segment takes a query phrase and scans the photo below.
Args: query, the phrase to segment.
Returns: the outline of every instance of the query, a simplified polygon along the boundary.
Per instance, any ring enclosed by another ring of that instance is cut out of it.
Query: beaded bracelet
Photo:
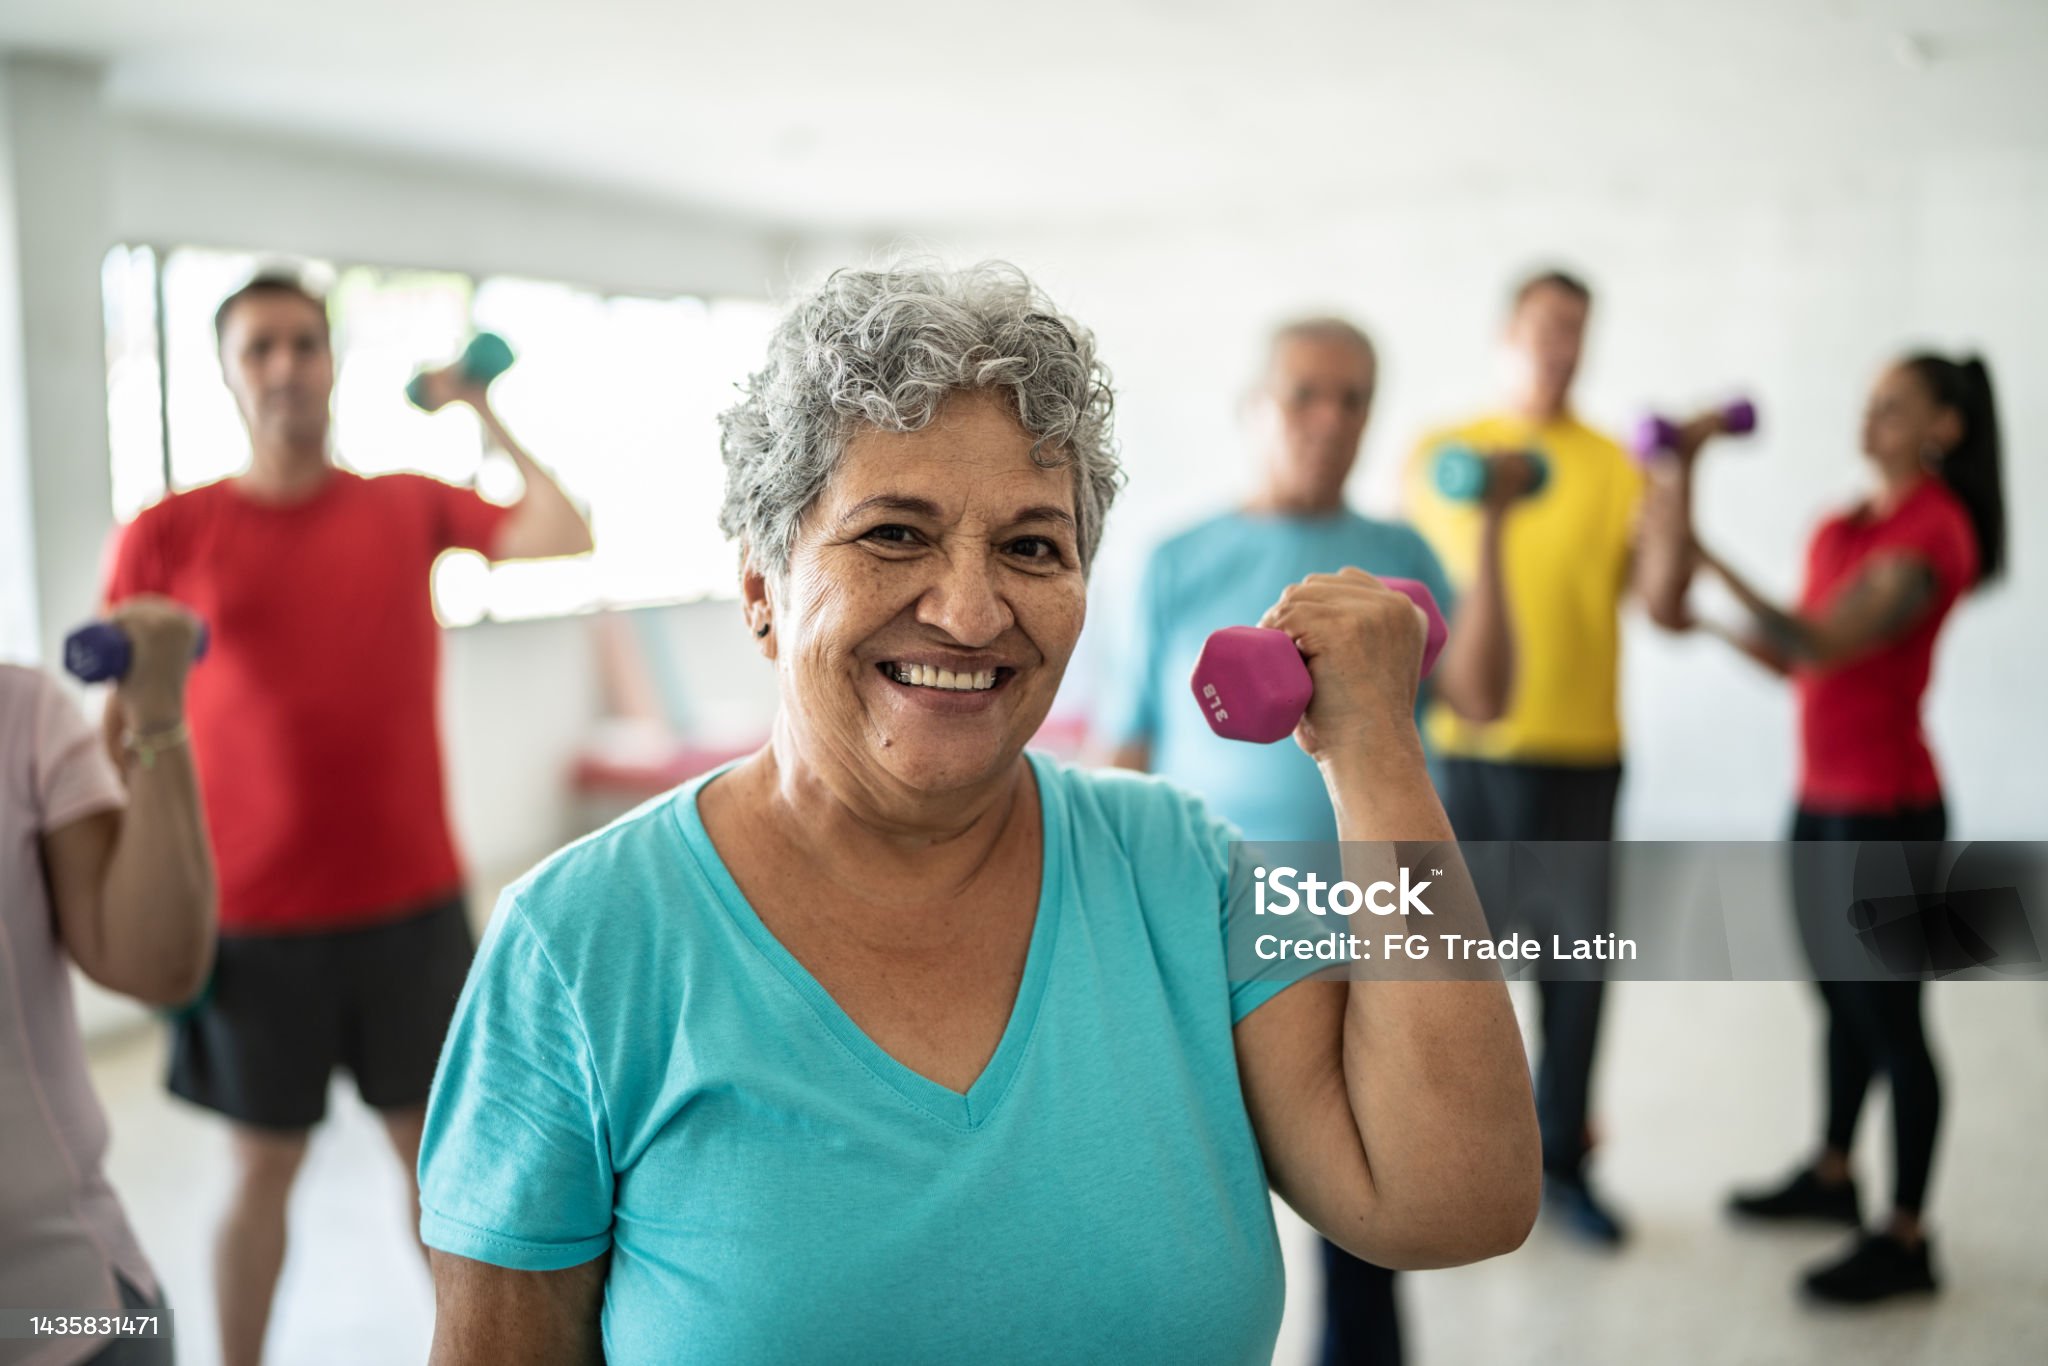
[[[181,720],[168,730],[141,736],[131,731],[123,733],[123,749],[140,759],[144,768],[153,769],[157,755],[185,744],[189,739],[189,731],[185,721]]]

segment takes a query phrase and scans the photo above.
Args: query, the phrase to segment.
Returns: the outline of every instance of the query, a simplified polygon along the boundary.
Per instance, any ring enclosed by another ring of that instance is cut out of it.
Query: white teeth
[[[890,671],[896,681],[907,685],[957,691],[979,691],[991,689],[996,683],[996,671],[960,672],[919,664],[891,664]]]

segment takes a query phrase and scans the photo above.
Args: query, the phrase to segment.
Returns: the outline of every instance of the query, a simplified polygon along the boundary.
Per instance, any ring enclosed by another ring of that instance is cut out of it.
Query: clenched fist
[[[152,595],[139,595],[122,601],[107,618],[127,636],[132,651],[129,669],[117,686],[116,695],[130,730],[141,734],[170,727],[182,717],[185,679],[191,667],[200,627],[197,617],[171,599]]]
[[[1304,751],[1319,761],[1383,750],[1391,744],[1414,742],[1413,709],[1428,633],[1428,617],[1410,598],[1360,569],[1350,566],[1334,574],[1316,574],[1288,587],[1258,623],[1289,634],[1308,665],[1315,692],[1294,735]]]

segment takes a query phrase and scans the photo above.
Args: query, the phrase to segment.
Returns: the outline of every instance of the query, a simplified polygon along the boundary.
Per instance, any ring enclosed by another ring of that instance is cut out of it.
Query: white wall
[[[26,383],[17,223],[23,200],[16,179],[13,148],[17,132],[12,81],[6,68],[0,65],[0,658],[33,657],[39,653],[31,484],[25,398]]]
[[[19,423],[33,531],[35,619],[29,629],[40,639],[40,653],[53,657],[63,632],[92,603],[111,489],[107,450],[106,373],[99,276],[104,247],[90,227],[104,221],[106,184],[102,173],[109,135],[97,68],[68,62],[10,57],[0,64],[0,101],[5,101],[12,193],[9,232],[13,239],[10,326],[18,328],[21,350],[10,375],[20,406],[0,420]]]
[[[1132,482],[1109,523],[1091,636],[1112,629],[1134,562],[1159,535],[1223,503],[1245,482],[1246,456],[1236,416],[1264,328],[1292,311],[1335,309],[1357,316],[1381,342],[1384,378],[1356,489],[1369,508],[1390,509],[1397,469],[1423,427],[1484,405],[1495,391],[1496,345],[1505,288],[1531,265],[1557,260],[1585,271],[1600,293],[1580,404],[1590,418],[1619,430],[1646,401],[1676,405],[1746,390],[1763,408],[1761,439],[1716,455],[1702,477],[1703,531],[1772,589],[1794,591],[1806,535],[1819,514],[1855,496],[1865,477],[1856,442],[1862,394],[1880,361],[1915,343],[1983,349],[1999,382],[2014,546],[2008,583],[1965,607],[1942,643],[1930,710],[1931,738],[1945,769],[1958,836],[2040,837],[2048,820],[2048,723],[2036,701],[2048,658],[2048,561],[2035,512],[2048,496],[2048,475],[2037,455],[2048,434],[2048,394],[2033,380],[2048,367],[2048,157],[1977,160],[1751,186],[1731,182],[1650,197],[1613,184],[1500,186],[1304,211],[1285,201],[1220,220],[1055,233],[964,235],[945,245],[953,256],[1003,255],[1022,264],[1098,334],[1119,386],[1119,429]],[[1783,831],[1794,783],[1792,714],[1786,690],[1711,640],[1672,640],[1637,620],[1626,645],[1626,720],[1631,744],[1623,830],[1637,837],[1771,837]]]
[[[763,295],[782,280],[787,241],[762,225],[622,194],[460,166],[266,137],[246,131],[123,116],[114,123],[109,231],[113,240],[226,246],[394,266],[421,266],[561,280],[621,292]]]

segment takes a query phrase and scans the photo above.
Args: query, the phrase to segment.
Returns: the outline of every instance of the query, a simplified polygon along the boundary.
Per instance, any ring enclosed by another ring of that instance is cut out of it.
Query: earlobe
[[[750,632],[762,645],[763,656],[772,660],[775,656],[774,644],[768,639],[772,630],[773,606],[767,578],[756,565],[750,551],[743,554],[740,577],[741,596],[744,616]]]

